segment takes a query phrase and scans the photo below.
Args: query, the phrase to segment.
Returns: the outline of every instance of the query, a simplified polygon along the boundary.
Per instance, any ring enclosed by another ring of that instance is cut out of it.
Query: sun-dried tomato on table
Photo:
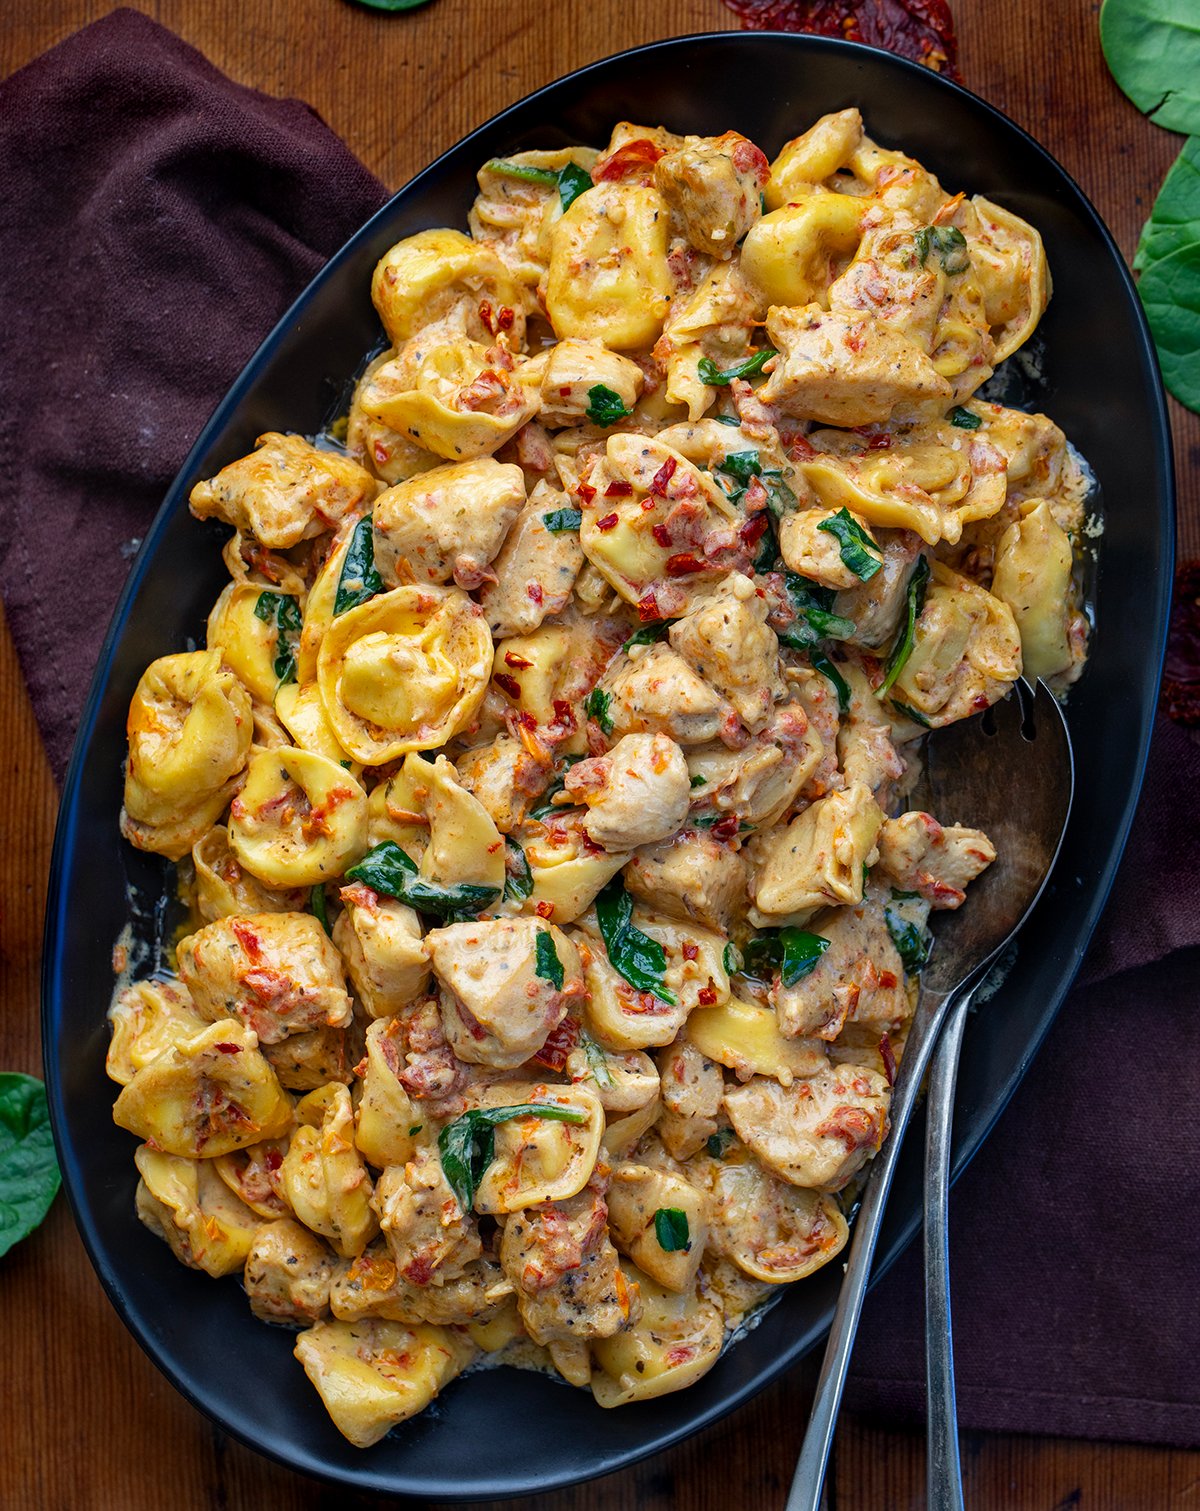
[[[956,80],[961,78],[957,65],[957,46],[953,18],[946,0],[723,0],[739,17],[746,29],[806,32],[860,42],[896,53]]]

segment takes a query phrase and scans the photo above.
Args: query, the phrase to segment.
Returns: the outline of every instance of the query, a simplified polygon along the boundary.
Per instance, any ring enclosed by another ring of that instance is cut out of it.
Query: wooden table
[[[614,51],[667,36],[726,28],[733,19],[717,0],[554,0],[442,0],[410,16],[383,17],[338,0],[147,0],[140,7],[191,41],[233,77],[257,88],[307,99],[379,176],[395,187],[484,118],[556,76]],[[140,1352],[104,1299],[60,1198],[42,1230],[0,1262],[5,1332],[0,1367],[5,1412],[0,1417],[0,1504],[18,1511],[186,1511],[213,1506],[228,1511],[295,1511],[374,1504],[277,1468],[226,1437],[187,1405]],[[1119,93],[1103,68],[1092,0],[954,0],[965,80],[1042,140],[1093,197],[1127,255],[1180,140],[1149,125]],[[704,1436],[618,1476],[531,1502],[540,1511],[742,1511],[777,1511],[783,1504],[816,1370],[810,1362]],[[57,799],[7,631],[0,621],[0,747],[6,797],[0,865],[0,1066],[38,1071],[38,984],[43,896]],[[976,1511],[1057,1511],[1075,1507],[1128,1511],[1200,1506],[1200,1453],[970,1433],[963,1444],[968,1503]],[[847,1419],[839,1431],[828,1502],[840,1511],[882,1511],[923,1505],[923,1437]],[[112,8],[107,0],[6,0],[0,31],[0,76]],[[1175,408],[1184,556],[1200,555],[1200,420]]]

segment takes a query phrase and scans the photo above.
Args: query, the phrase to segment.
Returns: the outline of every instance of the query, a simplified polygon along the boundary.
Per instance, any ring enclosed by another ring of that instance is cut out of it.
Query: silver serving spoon
[[[1019,682],[1015,693],[980,717],[951,725],[928,741],[926,782],[931,810],[946,821],[963,821],[984,830],[995,843],[999,858],[973,886],[966,906],[936,916],[935,949],[922,977],[922,989],[893,1091],[889,1133],[867,1179],[812,1408],[785,1511],[819,1511],[826,1468],[851,1353],[886,1204],[904,1136],[943,1025],[964,997],[963,1013],[987,971],[1022,924],[1040,894],[1056,858],[1071,806],[1074,765],[1065,721],[1054,696],[1039,682],[1035,691]],[[930,1362],[930,1444],[932,1472],[936,1414],[937,1479],[960,1485],[949,1330],[948,1292],[943,1284],[944,1325],[938,1360]],[[932,1500],[931,1506],[962,1505],[960,1500]],[[943,1192],[941,1246],[945,1257]]]

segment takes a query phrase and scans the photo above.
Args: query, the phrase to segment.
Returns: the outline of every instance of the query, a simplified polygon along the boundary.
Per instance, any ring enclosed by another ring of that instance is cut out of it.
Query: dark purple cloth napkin
[[[202,424],[279,314],[328,256],[385,198],[385,191],[308,107],[233,85],[193,50],[143,16],[123,9],[79,33],[0,86],[0,297],[6,341],[0,372],[0,587],[52,764],[61,777],[95,657],[135,545]],[[1161,719],[1133,841],[1084,974],[1025,1083],[954,1195],[955,1315],[962,1419],[966,1426],[1200,1445],[1195,1289],[1200,1272],[1195,968],[1200,965],[1200,892],[1196,872],[1200,754],[1195,733]],[[854,1406],[916,1421],[924,1407],[919,1254],[912,1250],[869,1300],[849,1397]],[[1185,654],[1173,676],[1194,675]]]

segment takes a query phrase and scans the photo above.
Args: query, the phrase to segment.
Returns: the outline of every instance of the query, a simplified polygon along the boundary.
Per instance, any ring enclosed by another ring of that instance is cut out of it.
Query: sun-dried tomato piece
[[[807,32],[863,43],[909,58],[951,78],[959,79],[954,22],[947,0],[723,0],[726,5],[741,19],[744,29]]]

